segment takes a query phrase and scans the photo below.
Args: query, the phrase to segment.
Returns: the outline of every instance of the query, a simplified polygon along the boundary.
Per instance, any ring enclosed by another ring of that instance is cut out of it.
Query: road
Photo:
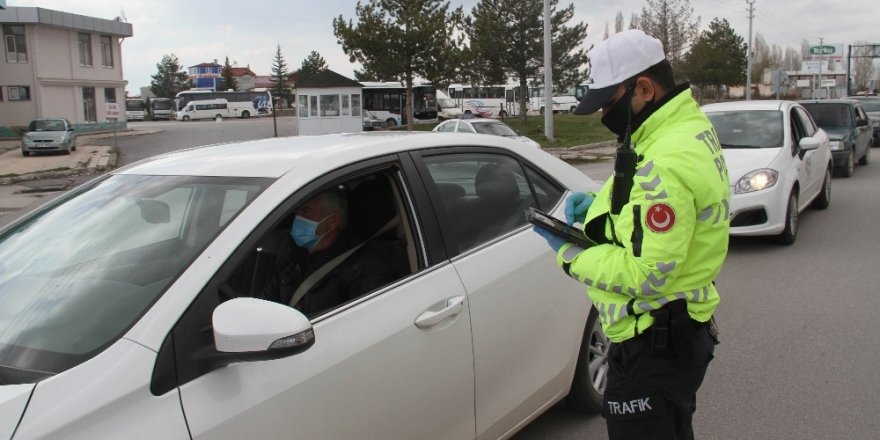
[[[880,255],[877,251],[876,219],[880,218],[880,200],[875,193],[880,180],[880,163],[857,168],[854,178],[834,178],[830,209],[804,211],[796,244],[786,247],[751,238],[732,238],[728,257],[717,283],[723,299],[717,313],[722,338],[700,394],[695,423],[698,439],[877,439],[880,426],[880,345],[876,342],[880,329],[880,293]],[[136,127],[163,130],[159,133],[118,139],[122,165],[150,155],[196,145],[272,136],[272,119],[246,121],[145,123]],[[599,416],[584,416],[556,406],[513,437],[518,440],[545,439],[606,439],[604,422]],[[602,182],[610,176],[610,161],[577,165],[580,171]],[[293,127],[280,121],[279,131]]]

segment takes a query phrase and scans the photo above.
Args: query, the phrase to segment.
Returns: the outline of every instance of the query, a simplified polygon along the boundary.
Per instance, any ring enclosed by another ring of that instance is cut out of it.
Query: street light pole
[[[823,42],[824,38],[819,36],[819,47],[820,51],[819,58],[819,65],[818,86],[819,94],[821,94],[822,88],[822,64],[824,57],[822,53],[824,51],[823,46]]]
[[[551,30],[551,0],[543,0],[544,10],[544,103],[544,108],[545,136],[549,142],[553,142],[553,120],[552,89],[552,64],[551,41],[552,37]]]
[[[752,36],[752,24],[754,16],[754,4],[755,0],[745,0],[749,6],[749,13],[748,17],[749,21],[749,28],[747,62],[745,100],[747,101],[751,100],[751,75],[753,51]]]

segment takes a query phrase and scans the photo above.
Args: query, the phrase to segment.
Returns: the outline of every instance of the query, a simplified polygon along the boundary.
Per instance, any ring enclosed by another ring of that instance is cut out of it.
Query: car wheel
[[[501,118],[505,118],[509,115],[508,114],[505,110],[501,110],[499,113],[499,115]]]
[[[845,167],[838,170],[838,175],[844,177],[851,177],[854,172],[855,158],[854,154],[851,150],[847,158],[847,162]]]
[[[23,149],[22,149],[21,153],[23,154],[21,155],[25,157],[30,156],[30,152]]]
[[[182,120],[185,121],[189,121],[190,119],[190,117],[188,116],[183,116]]]
[[[578,411],[593,413],[599,412],[602,407],[604,393],[607,382],[609,348],[611,343],[603,333],[596,308],[591,308],[582,339],[574,377],[570,391],[565,402],[572,408]]]
[[[242,118],[245,119],[251,118],[250,117],[250,113],[247,111],[243,111],[241,115]]]
[[[218,114],[216,114],[214,119],[217,123],[218,122],[222,121],[222,115]]]
[[[870,160],[871,151],[871,147],[869,145],[866,149],[865,153],[859,161],[859,165],[860,165],[864,166],[869,164]]]
[[[830,166],[826,171],[824,178],[822,187],[819,194],[816,199],[813,200],[811,207],[817,209],[826,209],[830,205],[831,191],[831,171]]]
[[[61,152],[65,155],[70,155],[71,153],[71,148],[69,147],[65,149]]]
[[[796,239],[798,230],[798,200],[796,192],[798,190],[794,187],[788,201],[785,223],[785,227],[782,233],[775,238],[780,244],[789,245],[794,243]]]
[[[385,121],[386,128],[387,127],[392,128],[397,126],[397,125],[396,121],[392,118],[390,118]]]
[[[571,106],[569,110],[569,113],[573,114],[575,111],[577,107],[575,106]]]
[[[540,114],[543,115],[544,115],[545,111],[545,108],[543,107],[541,107],[539,111]]]

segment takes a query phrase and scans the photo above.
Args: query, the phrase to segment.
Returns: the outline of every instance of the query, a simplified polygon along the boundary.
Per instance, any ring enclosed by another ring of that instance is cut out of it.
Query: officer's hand
[[[533,231],[544,238],[547,242],[550,247],[556,252],[559,250],[566,241],[561,237],[544,228],[537,226],[533,226]]]
[[[594,199],[591,195],[581,192],[576,192],[571,194],[566,198],[565,207],[565,215],[567,224],[571,225],[575,223],[583,223],[585,220],[586,214]]]

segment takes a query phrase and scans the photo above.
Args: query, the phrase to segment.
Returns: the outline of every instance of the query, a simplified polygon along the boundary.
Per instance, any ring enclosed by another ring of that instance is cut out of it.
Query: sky
[[[122,42],[124,78],[129,82],[126,90],[132,95],[138,94],[140,87],[149,85],[157,64],[165,54],[175,54],[184,68],[204,62],[224,62],[226,56],[239,67],[249,66],[257,75],[269,75],[275,51],[279,44],[290,71],[298,69],[306,56],[313,50],[318,51],[332,70],[349,77],[361,66],[350,62],[333,34],[332,19],[341,15],[347,19],[355,19],[355,0],[211,0],[7,0],[7,6],[33,6],[107,19],[123,15],[133,26],[133,35]],[[752,23],[754,34],[761,34],[768,44],[799,48],[804,39],[816,45],[822,37],[825,44],[840,43],[845,46],[862,40],[880,44],[880,28],[877,24],[880,9],[875,0],[851,0],[847,2],[828,0],[754,0],[755,17]],[[647,0],[560,0],[561,5],[575,4],[575,20],[588,23],[588,37],[584,44],[585,49],[603,39],[606,22],[613,33],[616,14],[622,12],[626,28],[632,13],[640,13]],[[748,7],[746,0],[690,0],[695,16],[699,16],[702,30],[715,18],[726,18],[740,37],[747,38],[749,32]],[[479,0],[449,0],[453,7],[462,6],[467,14]]]

